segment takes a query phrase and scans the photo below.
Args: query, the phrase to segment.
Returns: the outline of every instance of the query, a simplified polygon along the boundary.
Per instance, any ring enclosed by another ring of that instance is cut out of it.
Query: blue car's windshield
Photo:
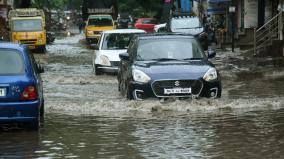
[[[154,60],[159,59],[175,59],[179,60],[194,59],[204,59],[205,55],[201,47],[198,42],[194,39],[186,39],[184,38],[180,39],[171,38],[167,39],[158,39],[144,40],[140,40],[137,52],[137,60],[142,61]]]
[[[0,49],[0,75],[14,75],[23,74],[24,72],[24,64],[22,56],[15,50]]]

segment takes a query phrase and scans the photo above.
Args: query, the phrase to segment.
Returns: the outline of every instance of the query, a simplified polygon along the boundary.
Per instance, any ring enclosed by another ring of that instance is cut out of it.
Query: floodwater
[[[0,158],[123,158],[199,158],[284,158],[284,72],[283,59],[269,59],[248,58],[242,52],[234,53],[227,51],[219,51],[217,57],[213,61],[219,70],[223,80],[223,98],[216,100],[209,99],[187,100],[171,100],[164,102],[154,99],[149,99],[142,101],[128,101],[121,97],[117,90],[117,83],[116,76],[112,75],[95,76],[92,72],[92,63],[93,51],[86,46],[81,35],[77,35],[56,40],[54,44],[47,47],[48,52],[44,54],[36,54],[36,59],[45,66],[45,72],[42,76],[44,81],[46,116],[45,127],[37,133],[20,130],[3,130],[0,134]]]

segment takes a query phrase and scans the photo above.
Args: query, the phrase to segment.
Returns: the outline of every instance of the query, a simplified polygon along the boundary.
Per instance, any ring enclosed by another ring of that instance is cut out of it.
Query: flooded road
[[[87,48],[84,43],[82,34],[57,40],[54,44],[47,47],[48,52],[44,54],[36,54],[36,59],[45,66],[45,72],[42,76],[44,81],[46,116],[46,125],[39,133],[25,132],[18,130],[0,132],[0,158],[117,158],[245,158],[284,158],[284,119],[284,74],[283,59],[276,61],[244,58],[243,53],[231,53],[227,51],[219,51],[217,58],[213,60],[219,70],[223,80],[223,98],[216,100],[209,99],[187,100],[179,100],[162,102],[156,99],[150,99],[143,101],[128,101],[121,97],[117,90],[117,83],[116,76],[111,75],[95,76],[92,72],[92,61],[93,51]]]

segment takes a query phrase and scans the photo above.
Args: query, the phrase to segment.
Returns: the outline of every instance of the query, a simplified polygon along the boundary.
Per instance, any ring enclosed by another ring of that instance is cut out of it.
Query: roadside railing
[[[283,13],[281,10],[280,12],[267,22],[261,27],[257,29],[255,27],[254,32],[254,53],[255,55],[262,51],[268,46],[272,45],[273,40],[283,40]]]

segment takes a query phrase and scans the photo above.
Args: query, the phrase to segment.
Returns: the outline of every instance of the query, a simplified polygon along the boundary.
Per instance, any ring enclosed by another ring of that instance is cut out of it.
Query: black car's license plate
[[[164,94],[168,94],[166,95],[173,94],[191,94],[191,88],[178,88],[166,89],[165,87],[164,92]]]

